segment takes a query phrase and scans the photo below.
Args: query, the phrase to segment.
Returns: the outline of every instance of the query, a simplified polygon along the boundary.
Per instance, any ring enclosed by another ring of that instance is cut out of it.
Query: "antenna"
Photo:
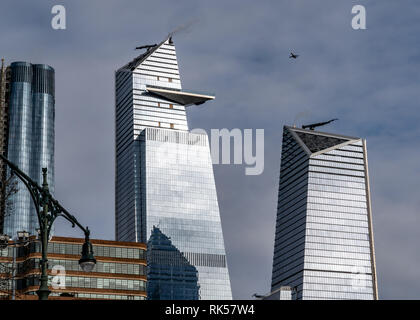
[[[334,121],[338,120],[340,119],[334,119],[324,122],[316,123],[307,125],[303,125],[302,128],[302,129],[306,129],[309,128],[309,130],[313,130],[317,127],[323,126],[328,124]]]

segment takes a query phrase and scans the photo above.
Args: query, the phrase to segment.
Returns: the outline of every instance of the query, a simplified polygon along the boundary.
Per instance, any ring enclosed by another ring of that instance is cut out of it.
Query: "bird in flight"
[[[297,59],[299,56],[300,55],[295,54],[292,52],[291,51],[289,58]]]

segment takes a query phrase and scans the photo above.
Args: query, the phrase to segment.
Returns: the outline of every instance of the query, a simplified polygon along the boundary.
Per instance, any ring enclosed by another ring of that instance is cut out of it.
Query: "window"
[[[172,122],[170,125],[171,130],[172,129],[174,129],[174,124]]]
[[[173,109],[173,104],[169,104],[169,108]]]

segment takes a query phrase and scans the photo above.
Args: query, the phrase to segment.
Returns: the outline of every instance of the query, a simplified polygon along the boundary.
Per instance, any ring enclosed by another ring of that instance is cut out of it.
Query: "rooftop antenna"
[[[308,129],[309,127],[309,130],[313,130],[317,127],[323,126],[328,124],[334,121],[335,121],[340,119],[334,119],[324,122],[316,123],[307,125],[303,125],[302,128],[303,129]]]

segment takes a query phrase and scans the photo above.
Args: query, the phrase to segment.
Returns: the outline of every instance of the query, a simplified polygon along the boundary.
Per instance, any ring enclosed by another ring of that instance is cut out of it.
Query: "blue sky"
[[[184,87],[216,93],[215,101],[188,110],[190,128],[261,128],[265,129],[265,170],[261,176],[244,176],[244,166],[215,165],[215,174],[234,298],[249,299],[254,292],[267,293],[270,284],[281,146],[282,127],[286,124],[315,122],[335,118],[341,119],[328,127],[328,131],[367,138],[372,192],[373,216],[380,299],[420,299],[420,253],[416,246],[420,242],[418,181],[420,174],[420,114],[419,110],[420,46],[417,41],[420,30],[420,3],[415,0],[386,1],[372,0],[343,1],[323,0],[265,1],[93,1],[17,1],[3,0],[0,12],[0,54],[8,63],[19,60],[49,64],[56,69],[56,196],[65,207],[91,228],[95,238],[114,239],[114,71],[138,54],[133,50],[137,45],[158,43],[177,26],[191,23],[190,27],[174,37]],[[62,3],[67,9],[67,30],[58,31],[51,28],[51,6]],[[367,30],[356,31],[351,28],[351,8],[357,4],[364,4],[367,10]],[[78,236],[77,230],[71,230],[63,221],[56,225],[57,233]],[[301,55],[296,61],[287,57],[292,49]]]

